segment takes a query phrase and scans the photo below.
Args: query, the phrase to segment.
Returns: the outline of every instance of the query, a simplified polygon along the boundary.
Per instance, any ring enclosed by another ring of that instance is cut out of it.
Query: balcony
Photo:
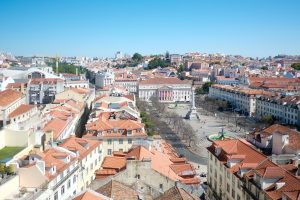
[[[77,165],[74,169],[65,176],[52,188],[54,191],[63,183],[70,177],[74,174],[75,174],[78,169],[79,169],[79,165]]]
[[[208,182],[207,181],[208,185],[209,188],[212,193],[212,198],[210,199],[221,200],[223,199],[221,195],[220,197],[217,192],[213,189],[211,184]]]
[[[242,185],[241,183],[241,186],[247,195],[248,194],[250,197],[251,195],[251,198],[255,200],[259,200],[260,199],[256,197],[255,194],[252,193],[251,188],[250,190],[247,186],[247,183],[245,182],[244,181]]]

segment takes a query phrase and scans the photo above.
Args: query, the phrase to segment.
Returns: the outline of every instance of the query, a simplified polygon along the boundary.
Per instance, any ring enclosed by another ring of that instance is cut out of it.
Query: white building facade
[[[99,72],[97,73],[95,79],[95,84],[97,88],[102,88],[108,85],[110,85],[114,83],[115,76],[113,71],[109,69],[105,70],[107,71]]]
[[[294,125],[300,125],[300,96],[290,96],[281,98],[279,97],[261,96],[257,98],[256,115],[256,117],[260,119],[261,118],[266,115],[271,115],[277,120],[283,123]]]
[[[151,79],[150,79],[139,82],[138,89],[138,94],[140,99],[146,101],[150,101],[152,96],[153,97],[157,97],[160,102],[188,102],[191,100],[192,88],[191,83],[188,81],[184,81],[180,80],[177,78],[153,78]]]

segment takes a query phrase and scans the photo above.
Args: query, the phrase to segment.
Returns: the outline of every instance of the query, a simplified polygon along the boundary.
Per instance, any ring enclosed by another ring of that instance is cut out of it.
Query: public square
[[[210,144],[207,137],[214,134],[217,134],[223,130],[226,134],[232,137],[236,138],[245,137],[246,131],[226,120],[226,118],[221,117],[217,114],[210,114],[205,111],[201,108],[197,108],[199,119],[190,120],[184,119],[184,120],[191,125],[196,133],[196,142],[189,149],[194,152],[203,157],[207,157],[207,153],[206,149]],[[172,108],[168,108],[168,112],[175,112],[183,118],[185,117],[190,108],[190,104],[182,104]]]

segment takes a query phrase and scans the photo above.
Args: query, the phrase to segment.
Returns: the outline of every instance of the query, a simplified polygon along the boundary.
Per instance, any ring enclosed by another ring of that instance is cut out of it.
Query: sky
[[[16,55],[28,56],[32,55],[89,56],[112,57],[118,51],[130,54],[138,52],[144,55],[164,53],[168,51],[172,53],[200,52],[234,54],[257,57],[273,56],[279,54],[300,55],[300,18],[299,14],[300,0],[156,0],[15,0],[0,0],[0,52],[10,52]]]

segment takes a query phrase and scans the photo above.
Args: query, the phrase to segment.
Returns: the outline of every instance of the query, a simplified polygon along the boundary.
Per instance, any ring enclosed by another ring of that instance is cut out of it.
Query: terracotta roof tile
[[[13,118],[20,115],[25,113],[29,111],[35,107],[34,105],[24,104],[21,105],[8,115],[10,116],[8,117]]]
[[[101,167],[105,169],[115,169],[119,171],[125,168],[126,166],[126,158],[122,157],[106,156],[103,161]]]
[[[10,89],[6,89],[6,90],[0,92],[0,106],[4,107],[9,105],[17,100],[22,98],[23,94],[20,92]]]
[[[71,199],[74,200],[107,200],[110,198],[103,196],[105,195],[103,195],[92,190],[86,190],[88,191],[84,191],[78,194],[73,198]]]
[[[97,148],[98,148],[101,143],[100,141],[84,139],[75,137],[76,136],[71,136],[63,141],[63,143],[58,146],[63,147],[75,153],[76,153],[78,150],[80,159],[84,159],[88,154]]]
[[[47,84],[56,84],[58,82],[63,82],[63,79],[57,78],[34,78],[36,79],[31,79],[30,84],[42,84],[40,83]]]
[[[98,192],[104,195],[112,198],[115,200],[138,200],[138,193],[134,190],[127,186],[121,183],[114,180],[111,180],[110,182],[96,190]]]
[[[197,200],[200,199],[192,195],[183,189],[175,186],[168,190],[163,194],[154,200]]]
[[[145,80],[139,82],[140,85],[155,84],[191,84],[191,82],[187,80],[181,80],[177,78],[166,78],[154,77],[156,78],[152,78]]]
[[[59,118],[55,118],[53,119],[47,123],[43,129],[45,132],[49,132],[53,131],[53,137],[55,141],[60,135],[61,135],[63,131],[67,126],[68,122],[60,119]]]

